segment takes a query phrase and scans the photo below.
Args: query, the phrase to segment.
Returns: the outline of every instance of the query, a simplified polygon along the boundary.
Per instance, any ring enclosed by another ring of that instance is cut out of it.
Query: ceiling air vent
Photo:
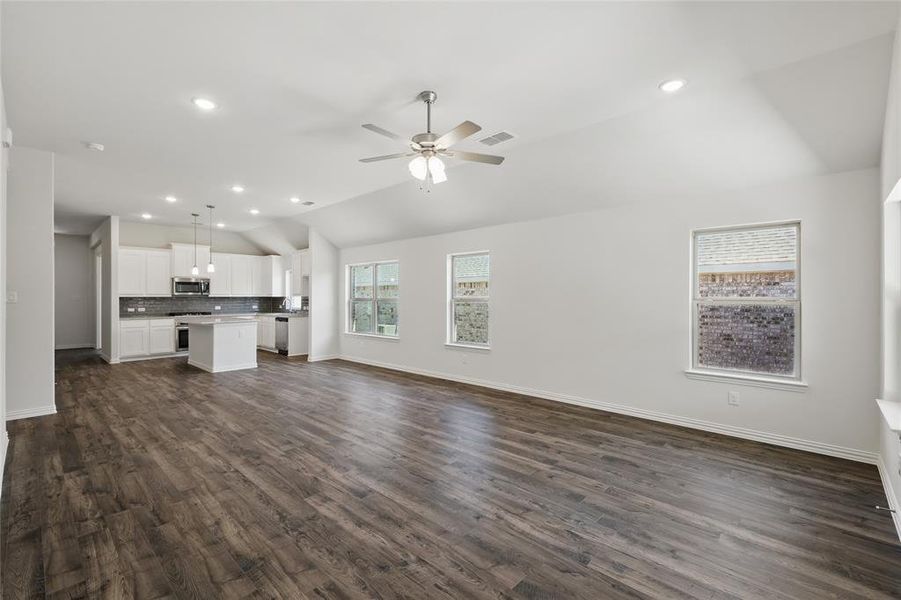
[[[481,139],[480,142],[486,145],[491,146],[513,139],[513,135],[507,132],[502,131],[486,138]]]

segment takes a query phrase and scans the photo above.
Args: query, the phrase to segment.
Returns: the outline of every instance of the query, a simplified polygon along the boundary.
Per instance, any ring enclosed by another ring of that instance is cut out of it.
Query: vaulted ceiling
[[[897,5],[883,2],[671,3],[252,3],[40,3],[2,2],[2,73],[8,116],[17,143],[57,152],[57,228],[62,231],[85,231],[106,213],[137,221],[145,211],[158,223],[187,224],[192,211],[211,202],[230,230],[258,233],[308,223],[342,246],[573,212],[629,202],[717,193],[798,176],[877,166]],[[407,136],[424,130],[424,109],[413,98],[424,88],[438,91],[432,124],[439,133],[468,118],[483,126],[485,135],[508,130],[516,139],[488,149],[474,136],[459,148],[507,155],[503,166],[449,165],[448,181],[423,194],[401,160],[361,165],[356,159],[403,149],[359,127],[369,121]],[[656,85],[673,76],[688,79],[686,89],[668,97]],[[194,96],[210,97],[220,105],[216,111],[201,113],[190,102]],[[85,141],[104,143],[104,153],[86,150]],[[288,201],[294,195],[316,203],[308,208]],[[237,181],[247,188],[241,195],[229,190]]]

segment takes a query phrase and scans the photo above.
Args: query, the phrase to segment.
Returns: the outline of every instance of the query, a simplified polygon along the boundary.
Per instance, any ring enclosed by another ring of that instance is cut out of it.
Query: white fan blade
[[[384,136],[401,142],[406,144],[410,144],[410,140],[403,137],[373,124],[363,124],[362,127],[373,132]]]
[[[398,153],[365,158],[359,160],[359,162],[367,163],[399,158],[407,156],[412,156],[416,154],[414,151],[410,153]]]
[[[454,150],[450,152],[442,153],[446,156],[463,160],[496,165],[500,165],[506,158],[500,156]]]
[[[437,148],[445,149],[481,130],[480,126],[470,121],[465,121],[437,139],[434,144]]]

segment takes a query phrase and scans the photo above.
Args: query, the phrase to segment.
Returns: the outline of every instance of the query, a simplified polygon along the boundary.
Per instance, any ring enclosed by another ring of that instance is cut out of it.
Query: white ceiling
[[[289,232],[293,221],[308,223],[342,246],[577,211],[633,201],[711,193],[802,175],[870,167],[878,164],[892,37],[898,9],[895,3],[306,3],[34,3],[2,2],[2,72],[8,115],[16,143],[57,152],[57,226],[60,231],[84,232],[102,215],[117,214],[127,221],[149,211],[158,223],[189,224],[191,212],[210,202],[218,206],[217,217],[235,231]],[[424,196],[409,176],[403,161],[361,164],[357,158],[403,150],[359,126],[369,121],[406,135],[424,130],[424,109],[412,99],[423,88],[439,92],[432,123],[439,133],[468,118],[482,125],[486,135],[507,129],[518,138],[490,149],[471,139],[458,148],[507,155],[502,167],[468,164],[449,168],[449,180]],[[683,92],[665,97],[655,86],[673,75],[690,80]],[[222,108],[202,114],[189,103],[192,96],[210,96]],[[288,202],[292,194],[317,202],[312,210]],[[103,154],[83,149],[82,140],[106,144]],[[227,188],[240,181],[248,190],[238,197]],[[167,193],[181,198],[172,206],[162,200]],[[253,206],[263,211],[257,218],[246,211]]]

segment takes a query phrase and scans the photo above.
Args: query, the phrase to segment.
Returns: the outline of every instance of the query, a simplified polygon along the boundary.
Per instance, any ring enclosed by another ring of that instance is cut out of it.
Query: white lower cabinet
[[[149,337],[149,354],[166,354],[175,352],[175,326],[174,319],[157,319],[150,320]]]
[[[119,345],[121,358],[127,358],[147,355],[149,352],[149,320],[139,319],[141,320],[129,320],[120,322],[120,338]]]
[[[174,319],[129,319],[120,321],[119,331],[120,343],[120,358],[134,358],[153,355],[170,354],[175,352],[175,326]]]
[[[258,346],[262,348],[273,350],[275,349],[275,317],[258,317]]]

